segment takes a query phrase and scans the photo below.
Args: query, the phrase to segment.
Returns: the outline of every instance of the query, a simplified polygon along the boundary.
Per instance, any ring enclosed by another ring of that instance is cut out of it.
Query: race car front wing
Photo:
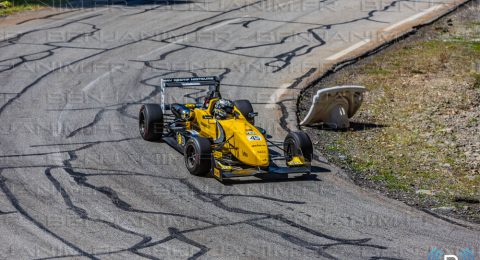
[[[282,167],[272,164],[266,168],[254,167],[237,169],[222,165],[213,161],[212,169],[212,176],[221,181],[226,178],[247,177],[251,176],[260,178],[268,176],[280,175],[299,174],[311,174],[311,166],[306,164],[307,165],[292,167]],[[216,159],[211,159],[214,161]]]

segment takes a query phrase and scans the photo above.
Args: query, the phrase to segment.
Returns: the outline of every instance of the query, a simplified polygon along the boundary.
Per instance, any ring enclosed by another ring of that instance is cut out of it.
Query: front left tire
[[[191,137],[187,142],[184,148],[184,153],[185,165],[189,172],[193,175],[200,176],[204,176],[211,171],[211,154],[212,154],[210,141],[206,138],[200,137]]]

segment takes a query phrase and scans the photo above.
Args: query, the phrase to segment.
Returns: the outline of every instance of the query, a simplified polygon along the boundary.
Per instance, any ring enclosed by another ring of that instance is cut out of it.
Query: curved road
[[[213,179],[191,176],[185,169],[182,157],[164,143],[149,143],[139,139],[137,127],[137,112],[141,103],[159,102],[159,78],[216,75],[222,78],[222,91],[227,98],[251,99],[260,115],[257,122],[279,140],[296,125],[293,107],[298,90],[335,63],[378,42],[382,35],[399,33],[422,17],[439,15],[438,4],[452,1],[438,1],[260,0],[208,1],[187,1],[163,2],[119,1],[111,5],[72,11],[29,20],[0,28],[0,148],[0,259],[76,258],[107,259],[129,258],[173,259],[196,258],[234,259],[259,258],[381,259],[424,259],[434,246],[454,254],[466,246],[478,253],[480,233],[478,227],[455,220],[443,220],[355,186],[334,167],[324,163],[320,156],[315,166],[316,178],[298,178],[287,180],[247,180],[222,184]],[[201,94],[197,89],[169,89],[167,101],[187,101]]]

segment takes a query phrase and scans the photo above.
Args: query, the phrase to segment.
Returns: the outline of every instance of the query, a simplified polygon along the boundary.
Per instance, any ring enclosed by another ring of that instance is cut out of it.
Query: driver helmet
[[[233,102],[227,99],[220,99],[215,103],[214,112],[215,116],[219,119],[224,119],[233,114],[234,110],[234,106]]]

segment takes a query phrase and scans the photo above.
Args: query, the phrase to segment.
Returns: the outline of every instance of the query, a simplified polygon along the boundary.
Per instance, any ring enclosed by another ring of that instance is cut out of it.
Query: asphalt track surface
[[[480,238],[478,227],[455,220],[445,220],[357,187],[333,166],[327,165],[319,155],[314,167],[315,177],[268,180],[249,179],[222,184],[213,179],[191,176],[185,168],[183,157],[166,144],[145,142],[138,137],[137,114],[141,103],[160,102],[160,78],[216,75],[222,79],[222,93],[228,98],[251,99],[258,114],[257,123],[268,130],[276,140],[282,140],[287,131],[295,128],[296,120],[292,117],[296,91],[304,79],[318,71],[328,58],[385,28],[434,6],[441,1],[415,1],[283,0],[207,1],[199,3],[189,0],[173,2],[115,2],[110,5],[72,11],[1,28],[0,57],[0,145],[0,258],[30,259],[35,258],[115,259],[122,258],[180,259],[191,258],[236,259],[259,258],[380,259],[424,259],[433,246],[454,253],[465,247],[478,251]],[[191,101],[202,92],[195,89],[167,89],[167,102]]]

